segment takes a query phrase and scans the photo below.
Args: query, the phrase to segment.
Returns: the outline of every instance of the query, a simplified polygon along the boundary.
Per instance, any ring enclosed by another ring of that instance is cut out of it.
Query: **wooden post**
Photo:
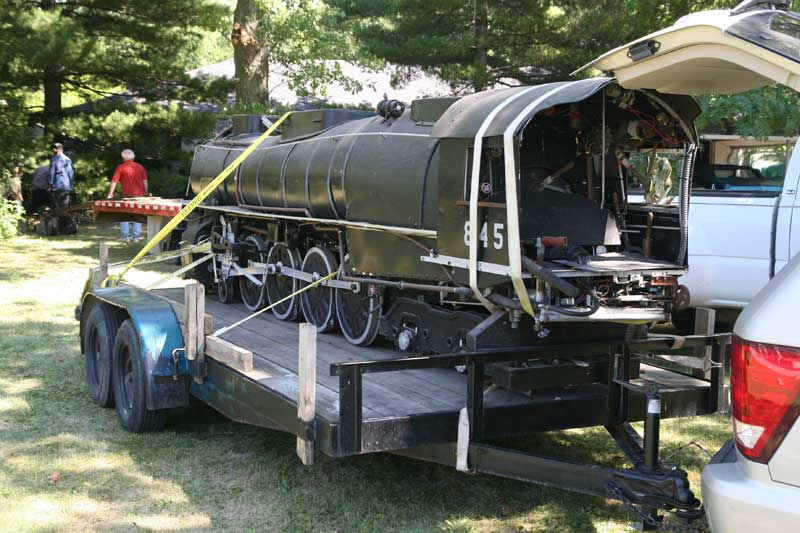
[[[200,369],[204,368],[205,348],[205,286],[196,282],[195,320],[197,334],[196,347],[197,360]],[[204,371],[202,376],[204,378]]]
[[[108,247],[107,243],[100,243],[99,248],[99,273],[101,280],[105,280],[108,276],[108,266],[109,262],[108,251]]]
[[[193,280],[184,286],[184,322],[186,334],[185,342],[186,358],[190,363],[194,380],[198,383],[202,383],[205,376],[205,309],[204,286]]]
[[[313,422],[315,418],[316,356],[317,343],[316,339],[317,331],[315,325],[304,323],[300,324],[298,374],[298,417],[305,423]],[[313,440],[297,437],[297,454],[304,465],[312,465],[314,461],[314,444]]]
[[[197,312],[197,294],[199,285],[196,281],[192,280],[184,286],[184,323],[186,331],[185,345],[187,361],[195,361],[197,357],[197,339],[198,335]]]

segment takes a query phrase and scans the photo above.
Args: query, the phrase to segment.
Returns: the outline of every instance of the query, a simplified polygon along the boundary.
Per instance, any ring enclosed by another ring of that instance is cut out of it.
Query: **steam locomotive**
[[[335,109],[294,112],[211,196],[185,230],[184,239],[194,243],[210,238],[216,257],[195,269],[194,277],[216,288],[222,302],[241,300],[250,311],[270,305],[281,321],[302,318],[324,333],[338,328],[351,343],[364,346],[382,337],[408,353],[443,353],[508,346],[613,338],[653,323],[665,322],[687,296],[676,280],[686,272],[689,190],[697,136],[692,122],[700,110],[691,97],[622,88],[610,77],[486,91],[459,98],[422,98],[409,104],[384,99],[375,112]],[[230,129],[197,147],[191,170],[191,189],[198,192],[266,130],[275,117],[236,116]],[[298,295],[298,289],[335,271],[338,276]],[[642,200],[629,201],[635,186]],[[679,190],[679,202],[672,204],[673,189]]]

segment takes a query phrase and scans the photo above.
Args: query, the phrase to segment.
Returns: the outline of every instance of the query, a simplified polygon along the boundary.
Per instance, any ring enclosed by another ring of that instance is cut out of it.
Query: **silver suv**
[[[800,532],[800,410],[800,255],[798,255],[764,288],[741,314],[734,328],[731,367],[731,394],[734,437],[715,456],[702,473],[702,493],[709,522],[713,531],[729,533]]]

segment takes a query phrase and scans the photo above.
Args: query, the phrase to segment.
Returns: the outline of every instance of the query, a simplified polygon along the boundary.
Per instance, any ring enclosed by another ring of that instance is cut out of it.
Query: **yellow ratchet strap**
[[[240,165],[290,116],[292,112],[287,112],[275,122],[251,145],[246,149],[185,206],[160,230],[158,234],[149,241],[118,275],[110,276],[103,281],[102,286],[110,285],[115,286],[122,280],[125,274],[157,244],[170,234],[172,230],[176,227],[221,184]]]

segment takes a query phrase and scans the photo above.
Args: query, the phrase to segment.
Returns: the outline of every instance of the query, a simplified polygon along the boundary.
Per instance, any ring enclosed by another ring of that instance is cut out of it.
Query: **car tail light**
[[[754,343],[735,337],[732,342],[731,387],[734,432],[738,449],[747,459],[767,464],[800,414],[800,349],[773,345]]]

